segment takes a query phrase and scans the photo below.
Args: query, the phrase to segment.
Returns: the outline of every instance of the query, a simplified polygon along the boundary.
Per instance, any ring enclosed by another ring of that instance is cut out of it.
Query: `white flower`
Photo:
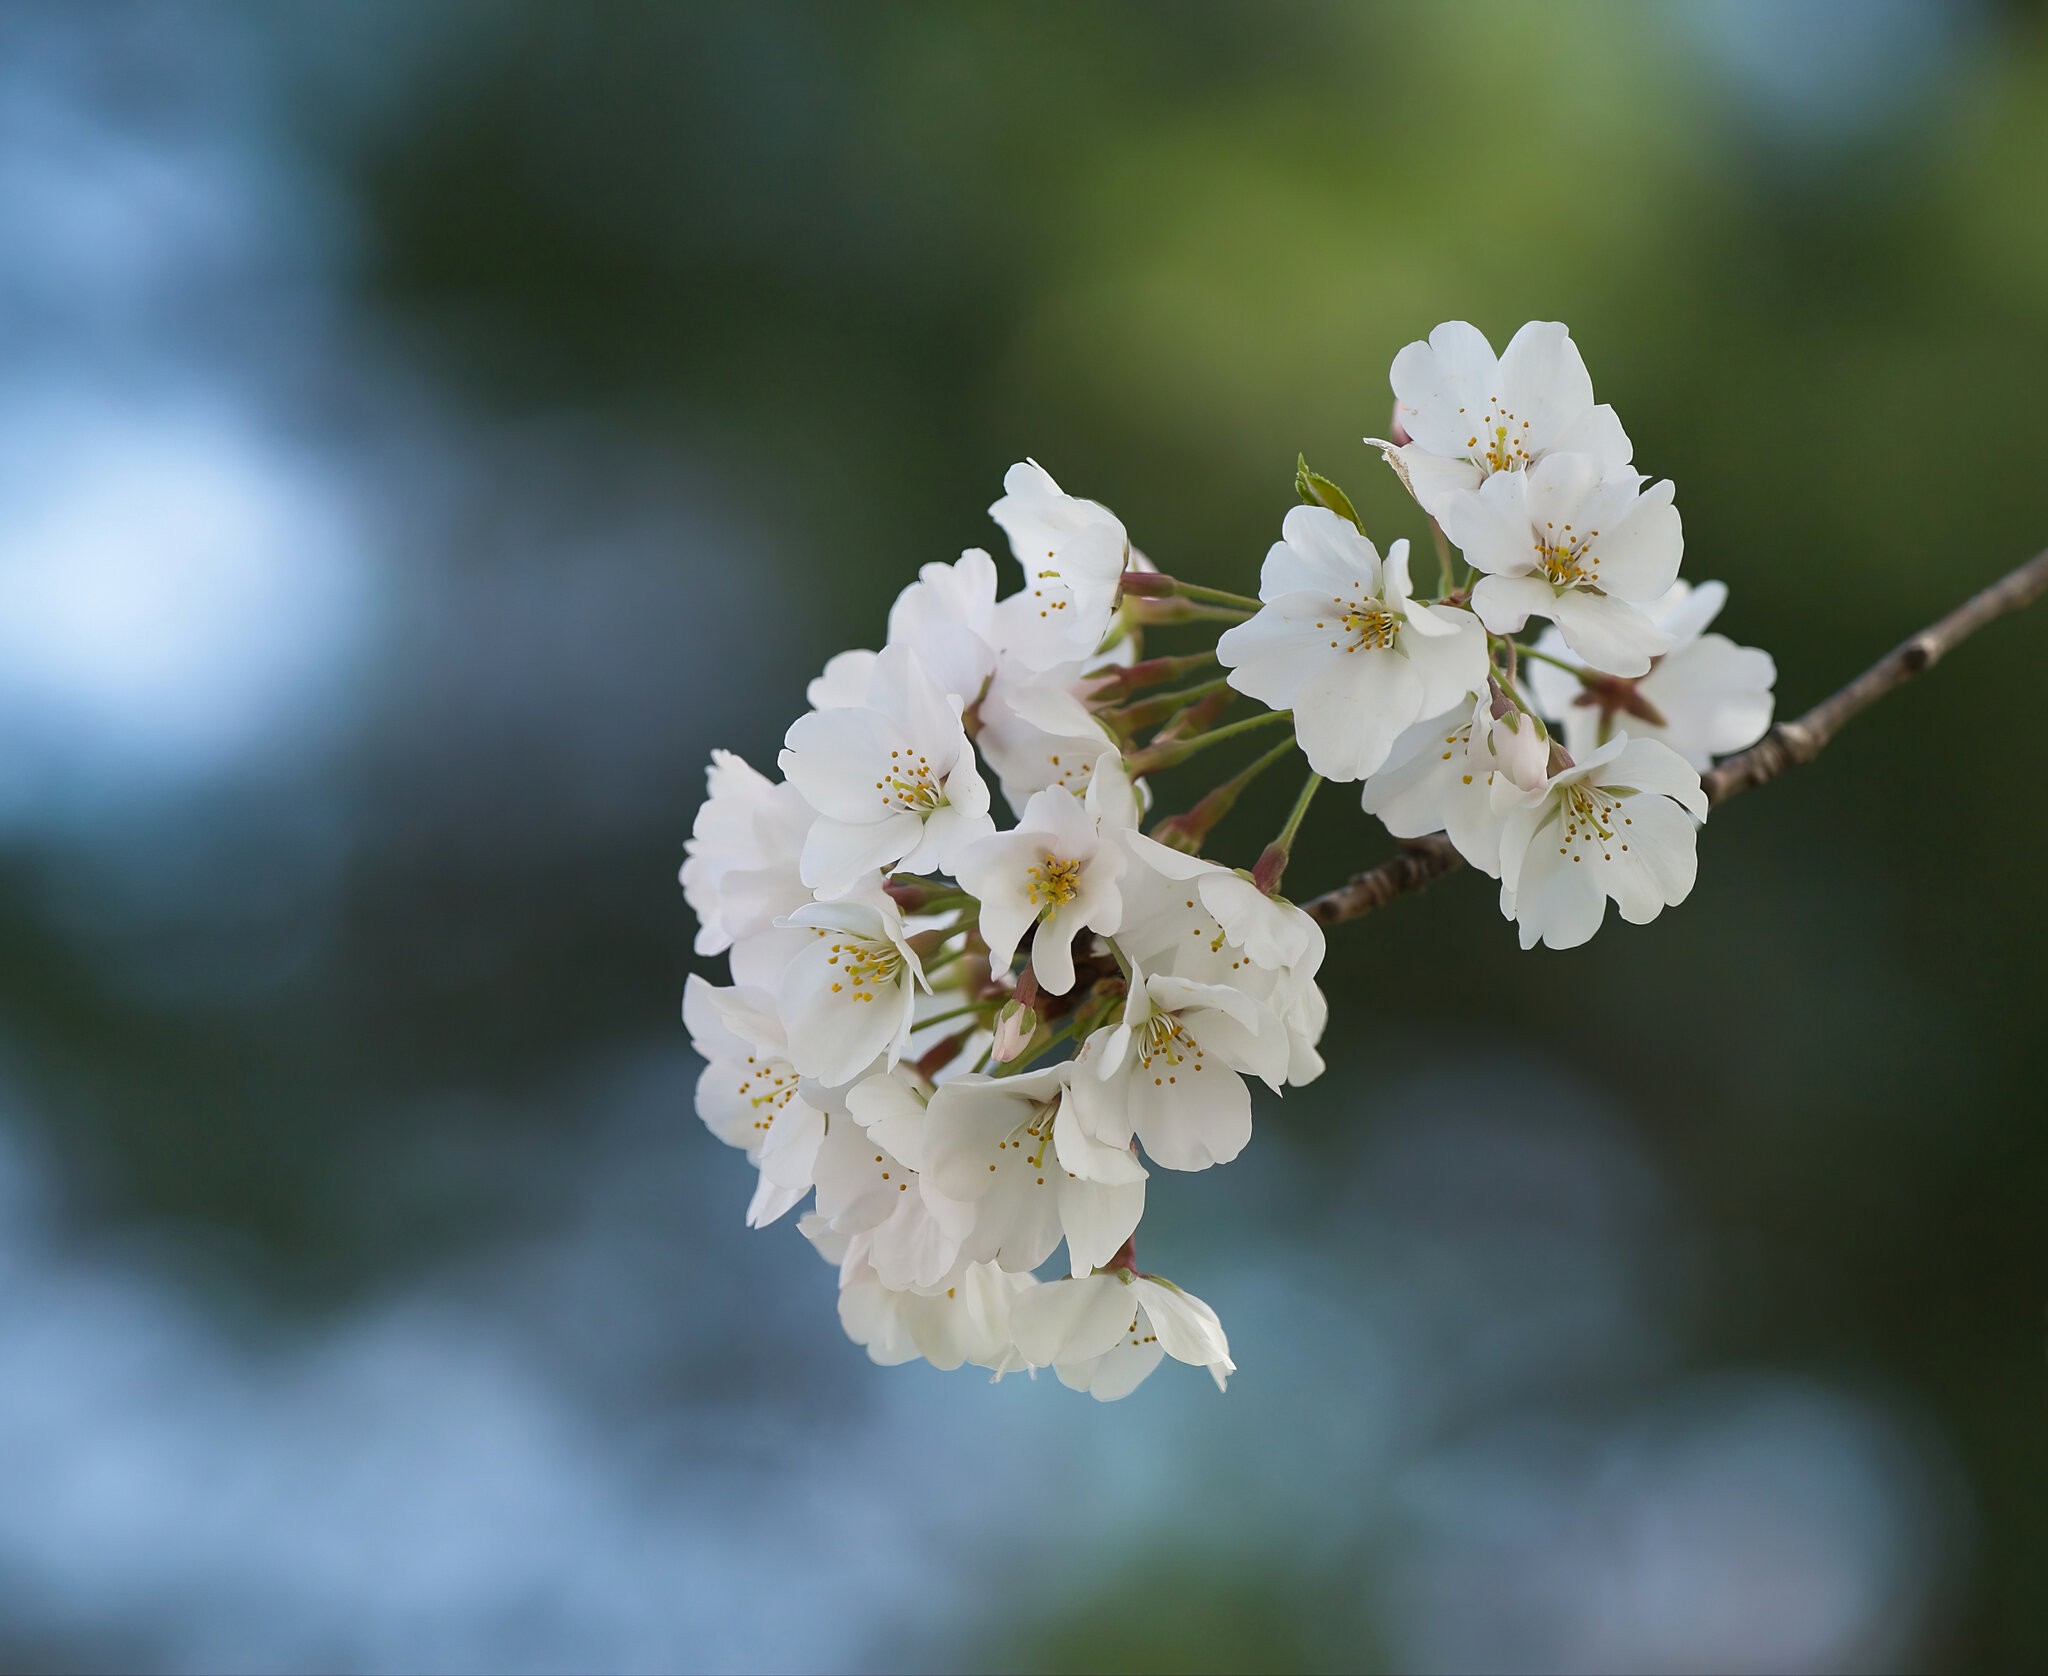
[[[1144,1210],[1146,1171],[1131,1152],[1089,1140],[1081,1131],[1065,1100],[1072,1062],[1002,1079],[970,1074],[948,1081],[935,1092],[925,1112],[921,1157],[929,1180],[947,1197],[974,1203],[974,1224],[960,1251],[968,1261],[995,1261],[1005,1269],[1022,1272],[1037,1268],[1065,1238],[1072,1273],[1083,1274],[1108,1261],[1133,1233]]]
[[[1702,773],[1719,757],[1743,750],[1760,739],[1772,722],[1775,663],[1767,651],[1737,645],[1723,635],[1704,633],[1728,598],[1725,585],[1714,580],[1694,587],[1681,579],[1643,613],[1670,638],[1671,646],[1641,678],[1599,677],[1584,679],[1533,660],[1527,671],[1537,706],[1562,725],[1565,747],[1576,756],[1587,754],[1620,726],[1633,738],[1656,740],[1670,746]],[[1537,643],[1537,649],[1568,663],[1580,662],[1554,628]]]
[[[1127,533],[1117,517],[1097,503],[1068,496],[1035,461],[1013,465],[1005,476],[1005,495],[990,507],[990,515],[1005,531],[1025,575],[1024,588],[997,607],[999,650],[1036,670],[1091,657],[1108,631],[1129,549]]]
[[[1427,342],[1410,343],[1394,358],[1391,374],[1396,420],[1413,440],[1402,447],[1376,439],[1425,512],[1441,520],[1447,506],[1497,473],[1524,471],[1554,451],[1591,455],[1603,475],[1626,475],[1633,449],[1611,407],[1594,405],[1591,380],[1566,326],[1551,321],[1524,324],[1497,361],[1486,337],[1470,324],[1460,321],[1438,325]]]
[[[1532,615],[1551,618],[1573,650],[1595,669],[1617,675],[1640,676],[1671,641],[1639,608],[1663,595],[1675,579],[1683,552],[1682,527],[1668,479],[1644,491],[1634,473],[1604,478],[1590,456],[1555,452],[1526,471],[1493,474],[1476,494],[1457,496],[1441,516],[1445,534],[1484,575],[1473,590],[1472,608],[1493,634],[1517,634]]]
[[[1052,1366],[1063,1384],[1108,1402],[1125,1396],[1147,1377],[1165,1354],[1210,1371],[1220,1391],[1235,1368],[1220,1321],[1208,1305],[1163,1279],[1121,1269],[1041,1284],[1013,1299],[1010,1324],[1020,1356],[1032,1366]]]
[[[924,1109],[921,1097],[903,1077],[884,1074],[868,1078],[847,1091],[845,1116],[832,1119],[814,1162],[817,1213],[836,1233],[865,1235],[864,1255],[883,1284],[896,1289],[933,1287],[943,1282],[959,1261],[962,1239],[974,1228],[974,1208],[942,1192],[918,1170]]]
[[[825,896],[841,895],[869,870],[901,864],[913,872],[948,871],[963,846],[992,829],[987,790],[978,773],[957,707],[924,670],[908,647],[891,646],[878,655],[862,705],[813,711],[790,727],[780,761],[785,776],[818,812],[800,858],[802,879]]]
[[[734,753],[714,749],[707,773],[707,796],[696,815],[679,878],[687,901],[700,922],[694,948],[700,955],[712,955],[764,930],[812,896],[800,877],[799,858],[815,815],[798,791],[786,783],[771,782]]]
[[[967,549],[954,564],[928,563],[921,568],[918,581],[904,588],[894,603],[888,616],[888,645],[907,647],[944,693],[970,705],[983,689],[995,667],[997,573],[993,559],[982,549]]]
[[[1485,696],[1416,725],[1398,741],[1385,767],[1366,781],[1361,798],[1363,810],[1380,818],[1394,836],[1409,840],[1442,830],[1467,862],[1496,879],[1500,875],[1500,838],[1508,809],[1518,800],[1509,794],[1540,789],[1547,781],[1549,745],[1535,721],[1517,712],[1495,718],[1490,697]]]
[[[1518,922],[1521,947],[1573,948],[1588,941],[1599,928],[1610,896],[1630,923],[1645,924],[1689,894],[1696,875],[1696,820],[1705,820],[1708,807],[1698,774],[1668,746],[1619,734],[1509,813],[1501,836],[1501,911]]]
[[[696,1089],[696,1108],[710,1131],[726,1144],[743,1149],[761,1172],[747,1218],[748,1226],[763,1226],[779,1218],[803,1198],[813,1185],[813,1166],[827,1126],[824,1112],[806,1101],[797,1071],[788,1060],[783,1030],[773,1011],[773,997],[758,992],[717,988],[693,973],[686,982],[683,1011],[694,1049],[706,1062]]]
[[[1286,1083],[1299,1086],[1315,1079],[1324,1069],[1316,1048],[1327,1020],[1327,1005],[1315,981],[1327,948],[1322,928],[1296,905],[1264,894],[1246,875],[1170,848],[1138,833],[1124,840],[1141,865],[1125,878],[1125,920],[1115,939],[1117,947],[1137,970],[1233,988],[1258,1005],[1257,1034],[1269,1040],[1277,1027],[1287,1042]]]
[[[947,1371],[968,1363],[999,1370],[1017,1365],[1011,1329],[1014,1300],[1037,1285],[1030,1275],[1011,1275],[992,1264],[964,1265],[946,1286],[927,1292],[886,1287],[867,1259],[865,1239],[857,1237],[842,1266],[839,1314],[844,1331],[879,1365],[892,1366],[922,1358]]]
[[[1269,550],[1260,577],[1261,611],[1223,634],[1216,650],[1234,688],[1277,709],[1293,708],[1296,735],[1314,771],[1337,781],[1360,779],[1379,768],[1398,734],[1421,716],[1441,710],[1486,679],[1485,639],[1471,613],[1411,600],[1407,541],[1396,541],[1385,558],[1347,519],[1322,507],[1297,506],[1283,520],[1283,539]]]
[[[1116,752],[1111,751],[1094,772],[1085,799],[1054,786],[1032,794],[1017,828],[981,839],[962,853],[954,871],[962,887],[980,900],[979,925],[994,971],[1006,972],[1025,933],[1032,935],[1032,967],[1041,990],[1063,995],[1074,984],[1073,939],[1085,928],[1105,935],[1116,931],[1123,911],[1118,883],[1127,862],[1121,838],[1136,826],[1136,803]]]
[[[906,1047],[913,1024],[917,989],[926,986],[920,962],[908,943],[899,908],[878,891],[871,896],[810,904],[787,917],[783,925],[810,930],[812,939],[791,958],[781,976],[777,1009],[787,1032],[790,1057],[801,1074],[833,1087],[849,1083],[881,1059],[892,1068]]]
[[[1126,1145],[1135,1134],[1151,1161],[1171,1170],[1200,1170],[1235,1158],[1251,1137],[1251,1096],[1241,1073],[1255,1074],[1277,1091],[1287,1075],[1291,1054],[1286,1032],[1273,1012],[1231,983],[1206,983],[1134,969],[1120,1024],[1094,1032],[1077,1057],[1070,1095],[1079,1124],[1089,1138],[1112,1147]]]

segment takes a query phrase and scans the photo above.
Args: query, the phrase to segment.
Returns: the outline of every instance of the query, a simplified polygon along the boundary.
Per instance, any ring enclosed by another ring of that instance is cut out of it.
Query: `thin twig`
[[[1793,721],[1775,724],[1758,744],[1716,766],[1701,780],[1710,803],[1717,804],[1814,760],[1844,725],[1885,695],[1929,669],[1958,644],[2002,616],[2021,610],[2048,594],[2048,551],[2044,551],[1974,596],[1933,625],[1910,637],[1841,689]],[[1300,905],[1324,926],[1356,918],[1403,895],[1418,891],[1461,866],[1463,860],[1445,836],[1438,834],[1405,842],[1391,860],[1359,873],[1343,885]]]

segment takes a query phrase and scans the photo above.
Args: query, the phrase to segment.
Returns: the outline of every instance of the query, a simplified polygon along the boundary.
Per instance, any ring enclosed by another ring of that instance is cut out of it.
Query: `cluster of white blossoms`
[[[1253,599],[1160,575],[1104,506],[1068,495],[1034,462],[1014,465],[992,510],[1022,575],[1008,594],[988,552],[927,565],[889,609],[884,646],[833,657],[786,735],[778,781],[719,751],[681,873],[703,955],[730,955],[731,986],[689,978],[683,1016],[705,1066],[696,1097],[705,1124],[757,1167],[749,1225],[767,1225],[812,1199],[798,1226],[840,1275],[840,1321],[877,1362],[1037,1370],[1105,1400],[1128,1394],[1166,1355],[1224,1377],[1234,1369],[1216,1313],[1175,1283],[1139,1269],[1135,1244],[1151,1169],[1199,1170],[1234,1159],[1251,1139],[1253,1079],[1276,1091],[1321,1074],[1323,929],[1280,891],[1295,835],[1322,780],[1362,782],[1362,806],[1402,839],[1440,832],[1500,886],[1524,946],[1574,947],[1598,931],[1609,897],[1637,924],[1690,892],[1705,766],[1759,738],[1771,720],[1772,660],[1708,632],[1726,589],[1680,582],[1681,532],[1670,483],[1648,484],[1562,325],[1530,323],[1498,358],[1474,327],[1452,322],[1394,360],[1395,439],[1375,442],[1431,521],[1441,559],[1437,589],[1417,590],[1406,540],[1379,552],[1340,489],[1305,468]],[[1298,751],[1311,771],[1269,845],[1243,870],[1201,854],[1214,828],[1267,772]],[[1152,821],[1150,777],[1269,725],[1279,741],[1175,813]],[[1146,657],[1145,635],[1161,628],[1219,633],[1210,646]]]

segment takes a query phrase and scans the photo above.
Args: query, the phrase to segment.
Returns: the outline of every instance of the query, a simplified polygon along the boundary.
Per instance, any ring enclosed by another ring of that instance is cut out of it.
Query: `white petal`
[[[827,896],[844,895],[863,875],[889,866],[915,850],[923,837],[924,825],[915,813],[901,812],[870,823],[853,824],[822,816],[813,824],[804,846],[799,874],[807,885]]]
[[[1251,1096],[1243,1078],[1212,1053],[1197,1071],[1191,1056],[1175,1067],[1157,1058],[1150,1069],[1135,1067],[1130,1076],[1129,1107],[1133,1127],[1150,1160],[1164,1168],[1193,1172],[1233,1160],[1248,1143],[1252,1132]]]
[[[1068,1247],[1071,1273],[1082,1277],[1109,1261],[1132,1235],[1143,1214],[1146,1189],[1144,1178],[1130,1183],[1100,1183],[1080,1179],[1062,1180],[1058,1186],[1058,1214]]]
[[[1634,602],[1654,602],[1668,591],[1676,577],[1683,555],[1682,521],[1673,503],[1674,486],[1666,479],[1641,495],[1617,525],[1603,530],[1592,549],[1598,563],[1598,582],[1607,593]]]
[[[866,822],[881,818],[892,807],[876,784],[893,753],[911,750],[911,743],[891,720],[869,707],[816,710],[798,719],[788,731],[780,763],[785,776],[820,814],[845,822]]]
[[[1476,493],[1456,496],[1437,514],[1446,536],[1477,570],[1508,577],[1528,572],[1537,561],[1528,500],[1528,473],[1499,471],[1488,477]]]
[[[1487,575],[1480,577],[1471,595],[1471,607],[1486,629],[1495,634],[1511,635],[1521,632],[1531,615],[1548,615],[1556,597],[1555,589],[1539,575],[1521,574],[1512,576]]]
[[[1105,1355],[1129,1330],[1136,1318],[1137,1302],[1120,1273],[1046,1282],[1018,1295],[1012,1307],[1012,1330],[1018,1350],[1032,1366],[1044,1366]]]
[[[1382,766],[1397,736],[1420,716],[1426,684],[1407,658],[1392,651],[1360,651],[1321,664],[1300,687],[1294,702],[1296,735],[1312,768],[1327,779],[1342,782],[1362,779]]]
[[[1446,508],[1458,497],[1476,490],[1485,476],[1481,467],[1465,457],[1448,457],[1426,450],[1416,442],[1388,452],[1416,501],[1425,513],[1441,521]]]
[[[1583,419],[1593,406],[1593,386],[1579,351],[1563,323],[1533,321],[1522,326],[1501,353],[1499,374],[1502,405],[1524,429],[1519,440],[1531,455],[1554,448],[1567,427]]]
[[[1427,343],[1411,343],[1396,354],[1389,378],[1402,427],[1429,451],[1451,458],[1471,453],[1466,443],[1474,414],[1497,392],[1501,368],[1485,336],[1467,322],[1451,321],[1434,328]]]
[[[1559,845],[1553,841],[1558,829],[1554,826],[1538,831],[1524,859],[1513,898],[1521,945],[1525,950],[1541,942],[1554,949],[1568,949],[1585,943],[1596,933],[1604,917],[1607,897],[1593,870],[1558,853]]]
[[[1698,773],[1668,746],[1653,740],[1630,738],[1598,775],[1598,783],[1628,786],[1675,800],[1702,821],[1707,817],[1708,806]]]
[[[1223,1376],[1236,1370],[1229,1354],[1227,1338],[1215,1311],[1203,1301],[1153,1277],[1141,1277],[1133,1282],[1141,1307],[1165,1352],[1186,1364],[1214,1369],[1221,1387]]]
[[[1652,659],[1668,649],[1669,639],[1634,605],[1616,598],[1569,587],[1556,593],[1548,610],[1572,651],[1593,669],[1618,676],[1633,677],[1647,673]]]
[[[1409,620],[1409,631],[1431,624],[1430,637],[1403,632],[1399,647],[1423,682],[1419,710],[1425,714],[1437,712],[1485,686],[1488,664],[1485,633],[1476,617],[1468,611],[1436,606],[1421,606]]]
[[[1613,476],[1626,471],[1632,458],[1632,445],[1612,407],[1604,404],[1590,408],[1576,420],[1566,425],[1547,445],[1550,450],[1584,454],[1595,460],[1603,476]]]

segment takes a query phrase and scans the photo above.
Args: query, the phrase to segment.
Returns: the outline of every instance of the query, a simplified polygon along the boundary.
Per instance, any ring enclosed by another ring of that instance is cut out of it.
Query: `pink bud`
[[[996,1063],[1009,1063],[1022,1055],[1037,1029],[1038,1019],[1033,1010],[1013,1000],[1004,1004],[995,1021],[992,1060]]]
[[[1497,769],[1523,790],[1539,790],[1546,782],[1549,758],[1549,743],[1533,718],[1525,715],[1513,715],[1506,717],[1496,717],[1490,724],[1489,744]]]

